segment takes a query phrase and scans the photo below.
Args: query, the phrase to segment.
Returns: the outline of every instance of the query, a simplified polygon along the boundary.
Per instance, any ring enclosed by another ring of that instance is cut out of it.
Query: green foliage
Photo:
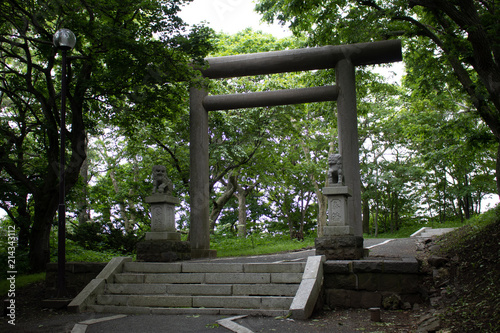
[[[126,232],[120,228],[116,228],[113,224],[109,223],[105,225],[93,222],[89,222],[74,227],[72,231],[67,233],[67,238],[73,241],[84,249],[88,250],[92,249],[98,251],[111,251],[115,253],[119,253],[126,254],[135,252],[137,243],[143,239],[143,235],[139,236],[135,233],[131,232]]]
[[[66,261],[68,262],[72,261],[79,262],[108,262],[112,259],[116,257],[122,256],[126,253],[120,251],[107,250],[101,249],[103,250],[97,249],[93,250],[84,248],[75,242],[68,239],[66,242]],[[57,250],[57,246],[51,254],[51,262],[57,262],[58,258],[56,248]],[[127,253],[130,256],[134,256],[130,253]]]

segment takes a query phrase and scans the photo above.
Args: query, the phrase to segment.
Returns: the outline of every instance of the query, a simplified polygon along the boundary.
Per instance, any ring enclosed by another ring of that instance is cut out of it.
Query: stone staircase
[[[109,274],[90,303],[86,304],[86,311],[119,313],[176,314],[194,313],[199,314],[239,314],[273,316],[287,316],[303,278],[306,262],[256,263],[227,263],[190,261],[170,263],[157,263],[124,261],[119,269],[115,269],[113,274]]]
[[[423,227],[409,237],[414,238],[429,238],[447,233],[452,231],[456,228],[439,228]]]

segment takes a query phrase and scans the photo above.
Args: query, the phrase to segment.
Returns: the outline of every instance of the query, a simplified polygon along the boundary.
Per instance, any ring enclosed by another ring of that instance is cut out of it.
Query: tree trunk
[[[78,197],[77,201],[78,213],[78,224],[81,225],[91,220],[90,213],[88,206],[88,200],[87,202],[88,194],[88,181],[89,183],[88,174],[89,162],[87,158],[83,163],[80,171],[80,175],[82,179],[83,184],[82,191]],[[88,150],[88,140],[86,140],[85,149],[86,154]]]
[[[232,172],[229,176],[229,180],[226,186],[225,192],[218,199],[213,201],[213,206],[212,210],[209,215],[210,227],[211,232],[213,233],[215,226],[217,220],[220,214],[226,203],[230,200],[234,193],[236,189],[236,177]]]
[[[363,232],[367,234],[370,233],[369,223],[370,217],[370,211],[369,202],[368,198],[364,198],[363,201],[363,214],[362,218]]]
[[[237,236],[240,238],[246,238],[246,231],[247,233],[246,226],[247,221],[246,202],[246,196],[245,194],[240,192],[239,189],[243,190],[240,185],[238,188],[238,194],[234,193],[238,199],[238,222],[237,231],[238,229]]]
[[[324,233],[324,228],[327,224],[327,199],[325,195],[317,188],[316,190],[315,188],[317,199],[318,197],[318,223],[317,236],[319,237],[323,237]]]
[[[126,213],[126,208],[125,203],[122,199],[118,202],[120,210],[120,215],[123,221],[124,227],[126,231],[130,230],[130,223],[128,217]],[[111,169],[109,173],[109,176],[112,182],[113,187],[116,194],[118,194],[120,189],[119,188],[118,183],[116,180],[115,174],[113,169]]]
[[[46,263],[48,263],[50,259],[50,232],[58,206],[58,187],[56,182],[52,182],[52,186],[46,185],[47,190],[40,190],[35,194],[34,215],[34,220],[30,235],[30,242],[29,257],[31,269],[34,272],[39,272],[45,270]],[[46,184],[50,182],[49,177],[47,177]]]

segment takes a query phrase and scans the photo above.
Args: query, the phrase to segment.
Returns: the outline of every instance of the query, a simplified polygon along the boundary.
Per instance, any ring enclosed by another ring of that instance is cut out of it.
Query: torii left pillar
[[[208,113],[203,104],[203,99],[207,94],[206,90],[200,87],[190,87],[190,201],[191,210],[190,213],[190,232],[191,254],[191,258],[212,258],[216,257],[216,250],[210,250],[209,200],[209,165],[208,144],[209,140],[208,125]]]

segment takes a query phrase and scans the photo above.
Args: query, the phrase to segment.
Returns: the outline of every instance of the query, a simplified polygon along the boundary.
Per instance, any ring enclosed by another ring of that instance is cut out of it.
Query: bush
[[[75,242],[85,249],[99,250],[104,251],[116,251],[124,254],[135,253],[137,243],[143,239],[143,236],[132,232],[124,232],[124,229],[117,228],[110,223],[106,225],[103,225],[99,223],[89,222],[91,223],[85,223],[74,226],[72,232],[68,232],[67,238]]]

